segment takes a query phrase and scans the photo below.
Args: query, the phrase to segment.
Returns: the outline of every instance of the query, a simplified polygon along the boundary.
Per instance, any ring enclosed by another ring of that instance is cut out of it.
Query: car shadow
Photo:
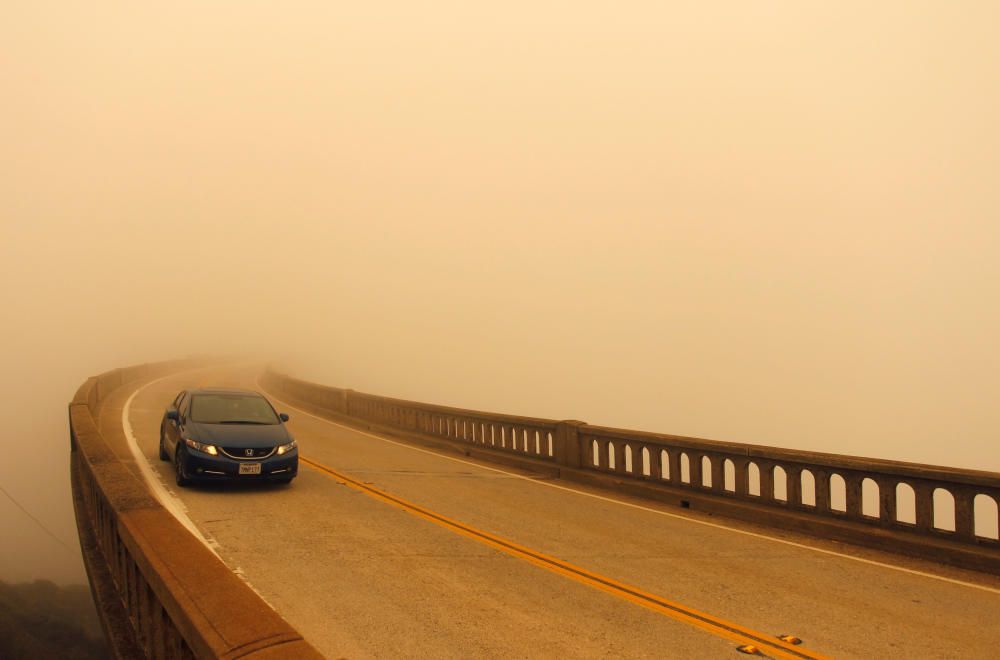
[[[205,493],[230,494],[253,492],[278,492],[287,490],[292,487],[292,483],[288,483],[264,481],[220,481],[216,482],[193,482],[182,489]]]

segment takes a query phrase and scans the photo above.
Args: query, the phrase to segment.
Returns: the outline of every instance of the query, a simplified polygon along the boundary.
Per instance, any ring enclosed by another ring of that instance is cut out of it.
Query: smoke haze
[[[68,550],[1,496],[0,580],[82,580],[69,495],[66,402],[85,377],[119,365],[216,352],[244,352],[274,358],[297,375],[364,391],[444,404],[755,443],[999,471],[1000,369],[1000,54],[1000,6],[993,2],[765,3],[709,2],[679,8],[651,2],[409,3],[244,2],[104,3],[5,2],[0,10],[0,196],[4,371],[0,388],[8,411],[0,485],[73,550]]]

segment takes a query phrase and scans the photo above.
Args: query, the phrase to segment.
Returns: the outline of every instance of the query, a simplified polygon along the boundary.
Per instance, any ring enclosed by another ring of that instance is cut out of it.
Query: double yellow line
[[[299,456],[303,463],[379,500],[399,507],[415,515],[522,560],[660,613],[673,619],[742,645],[755,647],[766,657],[820,660],[826,657],[765,634],[688,607],[531,549],[492,534],[474,528],[414,504],[345,475],[312,460]]]

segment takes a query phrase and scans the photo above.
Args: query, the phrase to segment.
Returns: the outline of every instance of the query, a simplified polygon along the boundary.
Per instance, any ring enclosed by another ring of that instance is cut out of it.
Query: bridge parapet
[[[553,465],[562,476],[701,510],[989,572],[1000,572],[1000,513],[1000,477],[999,473],[710,440],[597,426],[577,421],[562,421],[483,412],[396,399],[315,384],[271,371],[264,376],[268,387],[348,422],[420,439],[452,443],[485,459],[520,460],[525,466],[544,469]]]
[[[99,410],[108,397],[125,384],[136,383],[196,366],[188,360],[116,369],[89,379],[78,390],[69,406],[71,445],[71,480],[77,524],[85,566],[109,645],[116,658],[131,659],[143,657],[168,660],[195,658],[318,658],[323,657],[222,562],[158,503],[146,484],[121,457],[129,453],[102,434],[97,422]]]
[[[924,535],[951,542],[960,542],[998,549],[997,537],[977,528],[974,510],[977,504],[993,516],[996,530],[997,504],[1000,499],[1000,474],[878,459],[723,442],[586,425],[582,430],[583,464],[592,469],[643,480],[662,481],[672,485],[798,511]],[[987,517],[981,512],[977,519],[981,522]],[[867,500],[874,504],[870,509],[864,506]],[[870,491],[875,497],[864,497]]]

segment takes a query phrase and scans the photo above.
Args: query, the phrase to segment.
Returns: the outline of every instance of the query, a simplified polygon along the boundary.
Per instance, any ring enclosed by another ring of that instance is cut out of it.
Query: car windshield
[[[262,397],[254,395],[234,394],[199,394],[192,397],[190,419],[195,422],[217,424],[278,424],[279,420],[268,402]]]

